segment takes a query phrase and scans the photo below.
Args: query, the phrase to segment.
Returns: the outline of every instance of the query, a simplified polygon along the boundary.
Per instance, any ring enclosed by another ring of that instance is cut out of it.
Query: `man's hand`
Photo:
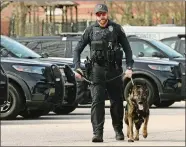
[[[75,76],[75,78],[77,78],[81,80],[83,75],[83,71],[82,70],[78,68],[75,72],[74,70]]]
[[[131,69],[127,69],[125,72],[124,78],[127,78],[125,77],[130,78],[132,77],[132,70]]]

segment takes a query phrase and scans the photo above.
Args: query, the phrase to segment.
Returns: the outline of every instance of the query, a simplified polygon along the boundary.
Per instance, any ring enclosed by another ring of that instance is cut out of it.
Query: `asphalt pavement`
[[[116,141],[114,131],[112,127],[112,123],[110,115],[109,104],[107,101],[105,120],[104,131],[104,143],[91,143],[92,135],[92,128],[90,118],[90,106],[81,106],[69,115],[56,115],[52,112],[45,116],[43,116],[37,119],[24,119],[21,117],[19,117],[15,120],[5,121],[1,121],[1,146],[185,146],[185,102],[179,102],[175,104],[168,108],[150,108],[150,116],[148,128],[148,136],[145,140],[141,134],[140,130],[140,140],[130,143],[127,141],[126,132],[126,125],[124,124],[125,141]]]

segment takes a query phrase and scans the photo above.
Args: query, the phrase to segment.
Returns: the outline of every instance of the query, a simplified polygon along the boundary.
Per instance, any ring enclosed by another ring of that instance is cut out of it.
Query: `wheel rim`
[[[13,99],[11,95],[12,94],[9,94],[9,98],[8,99],[1,107],[1,113],[3,113],[8,112],[11,108],[13,103]]]

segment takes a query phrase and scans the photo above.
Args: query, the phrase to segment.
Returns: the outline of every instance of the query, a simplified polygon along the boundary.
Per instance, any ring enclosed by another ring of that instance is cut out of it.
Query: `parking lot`
[[[178,102],[168,108],[150,108],[150,118],[148,128],[148,136],[145,140],[140,133],[140,141],[132,143],[128,143],[127,138],[125,136],[125,141],[116,141],[114,137],[115,135],[113,130],[112,125],[109,108],[109,102],[106,102],[106,111],[104,133],[104,143],[91,143],[92,135],[92,128],[90,120],[90,105],[81,106],[74,111],[68,115],[56,115],[53,113],[49,113],[49,115],[43,116],[37,119],[22,119],[22,117],[18,117],[16,120],[6,121],[1,121],[1,145],[4,146],[97,146],[95,145],[102,146],[185,146],[185,102]],[[124,123],[124,132],[126,136],[126,134],[126,127]]]

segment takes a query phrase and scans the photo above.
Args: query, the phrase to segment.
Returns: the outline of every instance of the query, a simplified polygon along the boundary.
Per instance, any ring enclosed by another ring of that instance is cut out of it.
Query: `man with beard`
[[[105,117],[105,98],[108,94],[111,104],[110,110],[112,119],[112,123],[114,130],[116,134],[116,140],[124,140],[123,127],[123,116],[124,112],[123,105],[123,91],[122,84],[123,86],[122,78],[124,77],[131,78],[132,74],[132,67],[134,62],[132,58],[132,52],[130,46],[123,29],[120,25],[113,22],[108,18],[108,7],[104,4],[97,4],[95,8],[95,14],[97,19],[96,23],[87,28],[81,38],[75,49],[74,54],[75,74],[76,78],[81,79],[83,74],[82,70],[80,68],[80,57],[81,53],[88,43],[90,46],[90,53],[91,57],[92,67],[90,78],[93,83],[91,86],[92,106],[91,107],[91,121],[93,129],[93,135],[92,142],[103,142],[103,133]],[[123,50],[126,55],[126,70],[124,75],[123,73],[122,64]],[[120,45],[124,49],[120,51]],[[114,79],[115,80],[109,80]]]

